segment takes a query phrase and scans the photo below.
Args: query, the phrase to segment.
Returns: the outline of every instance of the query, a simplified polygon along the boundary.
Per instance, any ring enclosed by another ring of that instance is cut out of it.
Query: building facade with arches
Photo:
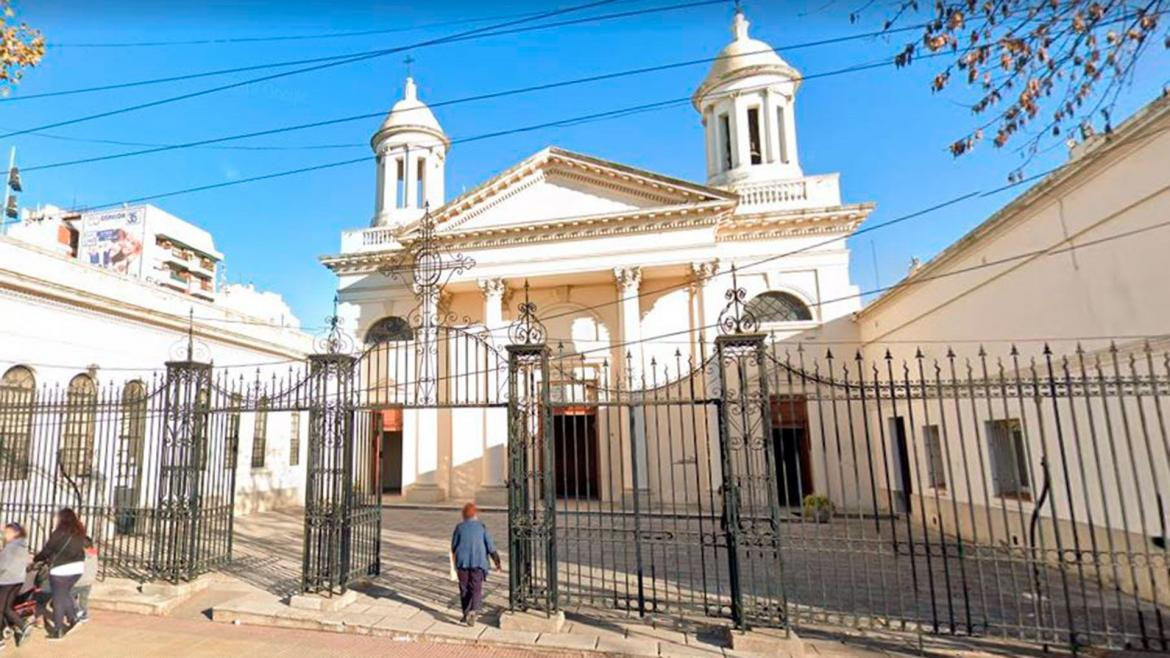
[[[395,273],[422,242],[423,223],[432,225],[428,245],[463,262],[444,275],[442,290],[432,304],[441,323],[471,328],[502,353],[508,341],[507,330],[525,299],[537,306],[552,351],[575,358],[574,375],[599,385],[648,382],[708,356],[734,278],[766,331],[778,337],[820,335],[823,327],[860,309],[858,290],[849,279],[849,252],[844,242],[873,208],[872,204],[843,202],[837,173],[805,175],[798,158],[796,104],[801,74],[766,44],[750,37],[746,16],[736,12],[729,41],[693,94],[693,104],[704,127],[704,144],[695,144],[695,157],[705,164],[708,179],[694,183],[551,145],[455,198],[444,198],[441,181],[451,145],[435,116],[420,98],[415,80],[407,78],[403,96],[371,139],[377,158],[375,210],[369,227],[342,233],[341,251],[322,260],[338,277],[340,299],[358,342],[396,332],[404,337],[425,304],[416,285]],[[467,409],[437,411],[438,420],[412,422],[412,410],[387,409],[386,466],[402,472],[386,479],[387,490],[426,500],[450,498],[503,502],[505,422],[493,408],[476,417]],[[443,430],[413,431],[412,425]]]

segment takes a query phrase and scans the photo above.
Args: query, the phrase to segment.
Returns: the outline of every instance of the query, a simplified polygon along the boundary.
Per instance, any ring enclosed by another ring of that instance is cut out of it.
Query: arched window
[[[92,471],[96,419],[97,389],[92,378],[86,374],[79,374],[70,381],[67,391],[65,415],[58,458],[60,466],[70,477],[88,477]]]
[[[33,429],[35,386],[35,377],[29,368],[22,366],[14,366],[6,371],[0,381],[0,480],[22,480],[27,477],[29,468],[29,458]]]
[[[383,342],[408,341],[413,340],[414,336],[413,330],[405,319],[395,316],[389,316],[379,320],[373,324],[367,332],[365,339],[366,345],[373,345]]]
[[[141,470],[143,457],[147,417],[147,391],[144,383],[139,380],[132,380],[123,386],[121,396],[121,415],[120,438],[122,446],[119,464],[120,469],[119,478],[136,489],[141,480]]]
[[[813,320],[810,308],[795,296],[789,293],[776,291],[769,291],[759,295],[748,302],[746,309],[758,323],[809,321]]]

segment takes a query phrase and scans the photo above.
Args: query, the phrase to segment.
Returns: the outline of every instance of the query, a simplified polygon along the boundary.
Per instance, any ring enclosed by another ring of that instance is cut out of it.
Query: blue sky
[[[486,17],[497,18],[567,6],[577,2],[302,2],[240,3],[211,1],[164,9],[152,2],[26,2],[18,5],[21,17],[42,30],[52,45],[42,65],[28,74],[14,96],[253,64],[396,47],[491,23],[433,25]],[[928,90],[934,63],[925,60],[908,69],[886,68],[806,81],[797,100],[800,158],[806,174],[841,171],[844,200],[877,202],[871,222],[881,222],[975,190],[1001,186],[1020,156],[988,146],[955,160],[945,147],[975,121],[963,103],[973,97],[960,86],[937,96]],[[341,230],[366,226],[372,213],[374,170],[372,162],[156,200],[155,204],[211,231],[227,260],[227,279],[281,292],[307,327],[319,326],[328,312],[335,281],[316,257],[337,251]],[[712,56],[730,39],[731,3],[415,49],[413,68],[423,100],[431,102],[564,79]],[[176,143],[388,109],[401,93],[404,53],[293,76],[109,118],[1,140],[3,152],[14,144],[25,167],[123,151],[133,147],[75,141],[81,139]],[[232,143],[282,150],[195,149],[26,173],[22,204],[92,205],[370,155],[368,140],[381,120],[366,120]],[[700,182],[704,179],[704,149],[698,115],[687,105],[601,121],[455,145],[448,157],[447,186],[450,197],[550,144]],[[440,108],[435,112],[452,139],[688,96],[707,72],[702,64],[659,73]],[[889,58],[901,42],[877,39],[790,50],[787,45],[879,29],[881,13],[850,25],[847,7],[822,0],[745,2],[753,36],[769,42],[806,75]],[[970,201],[852,240],[854,281],[864,290],[892,283],[903,275],[912,255],[927,259],[1003,205],[1018,190]],[[21,129],[254,77],[248,73],[170,84],[64,97],[0,103],[0,130]],[[1163,48],[1151,48],[1132,85],[1121,97],[1116,116],[1125,116],[1161,92],[1170,60]],[[381,29],[402,31],[360,37],[140,47],[94,47],[90,44],[318,34]],[[622,0],[578,15],[678,4],[677,0]],[[1065,149],[1059,145],[1031,164],[1026,172],[1040,171],[1064,161]]]

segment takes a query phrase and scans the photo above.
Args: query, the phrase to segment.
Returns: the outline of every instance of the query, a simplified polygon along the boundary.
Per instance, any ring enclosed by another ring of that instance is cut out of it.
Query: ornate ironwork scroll
[[[536,314],[537,305],[530,300],[529,293],[529,281],[525,280],[523,291],[524,295],[523,301],[517,306],[518,316],[511,324],[508,331],[509,339],[513,344],[533,345],[545,343],[547,334],[546,330]]]
[[[455,324],[455,318],[443,308],[443,291],[453,275],[465,273],[475,266],[475,260],[461,253],[453,253],[443,247],[435,234],[436,226],[427,207],[412,238],[405,242],[407,248],[393,258],[390,264],[379,269],[382,274],[409,284],[417,299],[417,304],[407,316],[407,320],[415,330],[418,365],[417,384],[422,402],[434,402],[438,375],[438,334],[441,326]]]
[[[736,267],[732,265],[731,270],[732,281],[731,286],[725,293],[726,305],[718,317],[718,326],[721,333],[726,335],[737,334],[749,334],[758,330],[759,326],[758,320],[747,306],[746,291],[738,283]]]

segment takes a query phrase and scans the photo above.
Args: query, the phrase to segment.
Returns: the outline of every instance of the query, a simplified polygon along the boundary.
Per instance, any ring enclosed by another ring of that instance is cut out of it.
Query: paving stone
[[[601,636],[598,641],[596,650],[608,654],[631,656],[659,656],[659,641],[650,639],[636,639]]]
[[[645,638],[656,639],[681,645],[687,644],[687,634],[681,631],[665,628],[634,624],[623,624],[627,637],[634,638]]]
[[[682,644],[665,641],[660,641],[659,646],[660,655],[666,657],[688,658],[697,657],[715,658],[723,655],[723,648],[715,645],[703,643],[686,644]]]
[[[526,646],[531,646],[535,645],[540,634],[536,632],[503,630],[492,626],[487,626],[479,637],[479,642],[483,644],[492,644]]]
[[[470,627],[464,624],[459,624],[441,621],[437,621],[425,628],[422,634],[424,637],[434,639],[455,639],[472,642],[476,640],[483,632],[486,626],[479,624]]]
[[[585,635],[592,635],[604,638],[617,639],[627,639],[626,629],[619,627],[611,627],[600,625],[587,624],[579,621],[573,623],[571,628],[562,629],[561,633],[569,633]]]
[[[599,638],[595,636],[573,634],[555,633],[546,633],[539,636],[536,643],[537,646],[555,648],[578,650],[593,650],[596,648]]]
[[[371,625],[371,634],[392,636],[405,634],[415,636],[434,623],[433,619],[425,615],[418,614],[407,618],[387,617]]]

